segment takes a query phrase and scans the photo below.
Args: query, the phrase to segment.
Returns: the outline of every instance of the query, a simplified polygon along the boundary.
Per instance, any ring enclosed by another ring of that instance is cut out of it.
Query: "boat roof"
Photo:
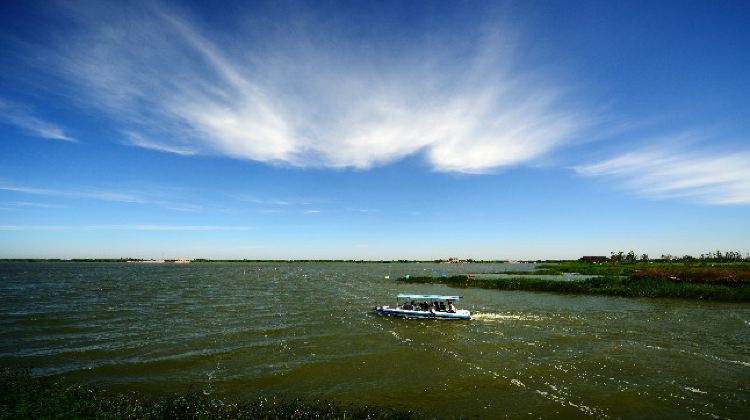
[[[434,295],[412,294],[398,294],[396,298],[419,299],[442,300],[458,300],[462,297],[458,296]]]

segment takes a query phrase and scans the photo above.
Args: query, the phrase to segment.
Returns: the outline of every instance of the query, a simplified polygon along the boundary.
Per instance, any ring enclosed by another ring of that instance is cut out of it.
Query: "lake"
[[[29,367],[37,375],[55,375],[116,390],[135,390],[153,395],[199,389],[229,400],[265,395],[325,399],[416,410],[436,416],[477,418],[560,417],[621,418],[747,418],[750,395],[750,305],[667,299],[628,298],[452,288],[439,285],[399,284],[383,276],[477,273],[530,270],[532,265],[487,264],[273,263],[216,264],[0,263],[0,367]],[[478,312],[472,321],[405,320],[374,315],[373,306],[392,303],[397,292],[462,295],[459,307]]]

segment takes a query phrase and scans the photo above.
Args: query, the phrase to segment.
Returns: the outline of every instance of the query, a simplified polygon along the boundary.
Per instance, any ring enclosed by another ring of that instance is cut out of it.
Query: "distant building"
[[[609,261],[609,258],[605,256],[584,256],[579,259],[579,261],[583,262],[596,263],[603,263]]]
[[[149,260],[130,260],[126,262],[135,263],[189,263],[193,261],[190,259],[151,259]]]
[[[437,262],[442,263],[473,263],[473,259],[462,259],[454,257],[450,257],[452,258],[438,260]]]

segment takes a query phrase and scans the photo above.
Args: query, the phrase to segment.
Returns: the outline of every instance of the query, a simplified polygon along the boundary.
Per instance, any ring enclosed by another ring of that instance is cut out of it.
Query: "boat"
[[[375,308],[375,311],[382,315],[402,317],[405,318],[419,318],[449,320],[471,320],[471,311],[452,308],[454,309],[448,310],[453,306],[453,302],[460,300],[461,296],[428,295],[416,294],[398,294],[396,297],[396,306],[379,306]],[[402,298],[405,302],[402,304]]]

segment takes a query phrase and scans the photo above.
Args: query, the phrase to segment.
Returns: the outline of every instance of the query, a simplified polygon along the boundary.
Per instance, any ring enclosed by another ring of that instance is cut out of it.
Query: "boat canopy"
[[[456,301],[460,299],[460,296],[455,296],[433,295],[409,294],[398,294],[396,298],[417,299],[442,300],[447,300]]]

